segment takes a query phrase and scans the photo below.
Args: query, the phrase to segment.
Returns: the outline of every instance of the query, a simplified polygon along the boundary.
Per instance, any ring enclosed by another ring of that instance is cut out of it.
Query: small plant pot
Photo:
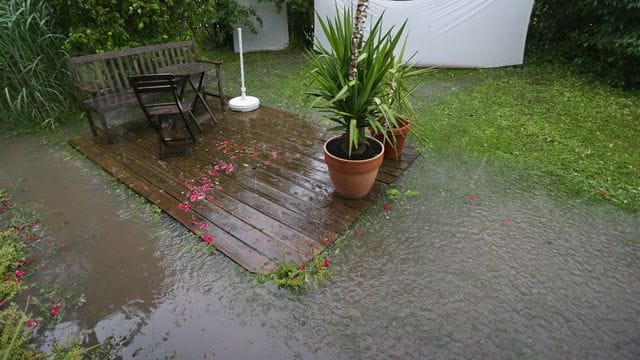
[[[363,160],[354,160],[344,159],[330,153],[327,149],[329,144],[337,141],[341,141],[341,137],[337,136],[328,140],[324,146],[324,158],[329,170],[329,174],[335,189],[337,193],[343,197],[351,199],[359,199],[365,197],[371,189],[375,181],[379,169],[383,162],[384,146],[380,141],[372,137],[367,137],[368,141],[378,143],[380,150],[374,157]]]
[[[385,141],[384,136],[380,133],[374,133],[373,128],[369,128],[372,135],[378,140],[385,143],[384,144],[385,149],[384,154],[384,159],[396,159],[400,157],[402,153],[405,142],[406,137],[412,128],[412,124],[408,121],[400,119],[396,121],[402,126],[398,128],[394,128],[386,131],[388,137],[392,142],[395,138],[395,146],[391,143],[389,141]]]

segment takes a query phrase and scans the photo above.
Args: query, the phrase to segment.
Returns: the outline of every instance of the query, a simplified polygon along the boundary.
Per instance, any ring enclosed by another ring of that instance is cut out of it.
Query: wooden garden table
[[[190,62],[177,64],[164,67],[158,68],[158,72],[163,73],[171,73],[175,75],[188,77],[188,82],[196,94],[196,98],[193,103],[194,109],[199,99],[204,106],[214,123],[217,124],[217,120],[212,111],[206,102],[204,96],[205,95],[204,88],[204,79],[207,71],[211,70],[211,64],[204,62]],[[198,86],[196,87],[191,78],[192,75],[200,75]],[[202,131],[199,124],[197,124],[201,131]]]

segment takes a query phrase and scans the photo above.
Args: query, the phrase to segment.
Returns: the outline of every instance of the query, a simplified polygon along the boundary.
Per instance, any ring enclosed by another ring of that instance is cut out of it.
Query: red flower
[[[264,166],[268,166],[270,165],[270,161],[268,160],[264,160],[263,162]]]
[[[235,166],[231,164],[227,164],[229,165],[223,165],[219,168],[224,171],[228,174],[234,171],[235,171]]]
[[[34,319],[30,319],[32,320],[28,320],[25,324],[27,327],[31,328],[37,325],[38,324],[36,320]]]
[[[279,151],[275,150],[271,152],[271,156],[274,158],[277,158],[278,154],[278,152]]]
[[[187,203],[179,203],[178,205],[177,203],[177,208],[184,211],[187,211],[191,209],[191,205]]]
[[[383,210],[386,212],[390,210],[391,208],[391,204],[387,202],[386,201],[383,205]]]
[[[60,243],[58,246],[59,249],[64,249],[66,245],[64,244],[66,243]]]
[[[355,229],[354,230],[354,235],[356,236],[360,236],[362,233],[363,232],[362,229],[358,228],[357,228]]]
[[[52,310],[51,308],[50,314],[53,318],[54,317],[60,313],[61,309],[61,305],[60,303],[56,303],[52,305]]]
[[[477,200],[477,197],[473,195],[471,195],[466,198],[470,201],[474,201]]]
[[[323,263],[322,268],[325,269],[331,264],[331,259],[329,258],[325,258]]]
[[[212,243],[214,239],[213,236],[207,234],[203,234],[201,237],[201,238],[206,244],[210,244]]]
[[[510,224],[510,220],[505,218],[502,222],[503,225],[508,225]]]
[[[298,270],[303,271],[305,270],[305,268],[304,264],[300,264],[297,268]]]
[[[199,226],[200,229],[205,229],[207,227],[206,223],[201,223]]]
[[[20,277],[24,276],[25,273],[21,270],[16,270],[15,273],[16,277]]]

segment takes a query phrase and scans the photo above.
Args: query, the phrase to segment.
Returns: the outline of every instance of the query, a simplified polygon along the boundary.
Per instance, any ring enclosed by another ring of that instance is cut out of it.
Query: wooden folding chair
[[[188,78],[184,76],[178,76],[171,74],[152,74],[145,75],[129,76],[129,80],[138,101],[147,119],[157,133],[157,158],[173,155],[180,155],[187,156],[189,151],[189,139],[195,144],[196,140],[189,124],[189,118],[195,122],[196,120],[192,112],[194,102],[183,98]]]

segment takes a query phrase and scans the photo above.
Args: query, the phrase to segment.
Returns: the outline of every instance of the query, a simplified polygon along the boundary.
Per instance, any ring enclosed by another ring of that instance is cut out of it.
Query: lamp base
[[[260,103],[259,99],[255,97],[251,96],[240,96],[232,99],[228,102],[229,108],[234,111],[243,112],[247,112],[255,110],[259,107]]]

